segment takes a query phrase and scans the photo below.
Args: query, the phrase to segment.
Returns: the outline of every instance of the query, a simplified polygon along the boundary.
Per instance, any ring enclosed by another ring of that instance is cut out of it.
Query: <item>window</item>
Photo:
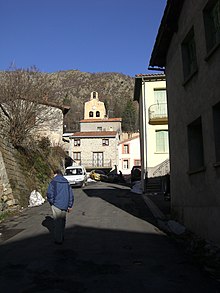
[[[206,7],[203,12],[204,20],[206,43],[207,52],[209,52],[218,44],[220,44],[220,0],[215,0],[213,1],[209,1]]]
[[[73,159],[76,160],[81,160],[81,152],[73,152]]]
[[[154,102],[158,104],[161,103],[167,103],[166,93],[166,89],[154,89]]]
[[[93,155],[93,166],[96,167],[102,167],[104,162],[103,153],[101,152],[94,152]]]
[[[96,117],[100,117],[100,112],[98,111],[96,111]]]
[[[200,168],[204,167],[204,158],[203,143],[202,126],[201,117],[200,117],[194,121],[190,124],[189,124],[187,128],[188,132],[188,143],[189,163],[189,170],[191,171],[195,171],[199,169]]]
[[[184,81],[186,81],[197,71],[197,67],[196,48],[194,36],[194,31],[192,28],[183,42],[181,47],[182,49],[182,59],[183,67]]]
[[[97,127],[97,131],[102,131],[102,127]]]
[[[154,103],[157,104],[157,109],[156,107],[155,112],[154,114],[158,117],[160,117],[166,115],[167,117],[167,102],[166,93],[166,89],[154,89]]]
[[[89,117],[93,117],[93,112],[91,110],[89,113]]]
[[[168,130],[156,130],[156,152],[159,153],[168,153],[169,151],[168,134]]]
[[[123,154],[129,154],[129,145],[128,144],[124,144],[123,147]]]
[[[220,122],[220,102],[214,106],[213,109],[213,118],[214,136],[215,148],[216,158],[216,162],[220,162],[220,126],[219,128]]]
[[[102,145],[104,146],[108,146],[109,144],[109,139],[102,139]]]
[[[66,176],[71,175],[82,175],[83,173],[83,172],[82,168],[74,168],[74,167],[70,169],[66,169],[65,171],[65,175],[68,175]]]
[[[74,146],[80,146],[80,139],[74,139]]]
[[[127,160],[123,160],[123,163],[122,168],[125,169],[129,169],[129,161]]]

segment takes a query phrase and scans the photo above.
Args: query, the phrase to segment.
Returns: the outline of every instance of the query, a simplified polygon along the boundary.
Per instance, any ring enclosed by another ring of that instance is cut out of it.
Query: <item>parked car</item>
[[[84,187],[87,183],[87,176],[86,169],[82,166],[70,166],[65,169],[64,177],[67,179],[71,186],[73,186]]]
[[[107,174],[108,179],[107,180],[108,182],[117,183],[125,183],[125,180],[123,175],[121,171],[118,172],[120,173],[112,172],[111,172]]]
[[[135,181],[140,181],[141,179],[141,166],[133,166],[131,172],[131,183]]]
[[[107,181],[108,177],[103,170],[92,170],[90,173],[90,178],[97,181]]]
[[[107,174],[107,180],[108,182],[117,183],[119,182],[119,174],[115,173],[111,173]]]

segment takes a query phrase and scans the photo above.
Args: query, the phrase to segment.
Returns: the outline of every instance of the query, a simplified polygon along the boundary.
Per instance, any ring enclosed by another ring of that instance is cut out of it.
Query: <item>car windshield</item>
[[[71,175],[82,175],[83,173],[82,169],[80,168],[72,168],[70,169],[66,169],[65,171],[65,175],[68,175],[66,176]]]

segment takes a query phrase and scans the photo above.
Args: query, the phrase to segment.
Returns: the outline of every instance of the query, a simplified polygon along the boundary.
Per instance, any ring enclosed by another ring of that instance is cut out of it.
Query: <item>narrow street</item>
[[[204,292],[215,293],[220,292],[220,283],[211,279],[196,266],[174,241],[157,228],[156,221],[144,201],[141,195],[131,193],[129,187],[105,183],[90,183],[85,189],[75,188],[75,202],[73,210],[67,217],[65,240],[62,246],[53,244],[52,230],[53,226],[50,207],[47,202],[43,206],[25,209],[20,216],[0,224],[0,285],[0,291],[6,293],[62,292],[123,293],[134,293],[185,292],[189,293]]]

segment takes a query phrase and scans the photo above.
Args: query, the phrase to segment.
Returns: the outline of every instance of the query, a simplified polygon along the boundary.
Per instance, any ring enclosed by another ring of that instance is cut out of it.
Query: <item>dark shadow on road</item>
[[[193,265],[165,235],[157,233],[142,233],[77,226],[66,229],[65,243],[59,247],[53,243],[51,235],[40,235],[36,237],[21,239],[23,240],[2,244],[0,248],[0,280],[1,292],[8,293],[14,292],[19,293],[62,292],[117,293],[150,292],[155,293],[216,292],[220,292],[218,283],[208,278]]]
[[[119,208],[134,216],[146,221],[147,221],[156,226],[157,226],[157,222],[150,211],[147,207],[142,196],[143,195],[133,193],[128,189],[125,188],[123,189],[114,185],[106,185],[106,189],[104,185],[101,189],[87,188],[83,190],[86,195],[90,197],[98,197]]]
[[[54,232],[54,222],[52,217],[48,216],[47,215],[43,221],[42,220],[42,225],[47,228],[50,233],[53,234]]]

